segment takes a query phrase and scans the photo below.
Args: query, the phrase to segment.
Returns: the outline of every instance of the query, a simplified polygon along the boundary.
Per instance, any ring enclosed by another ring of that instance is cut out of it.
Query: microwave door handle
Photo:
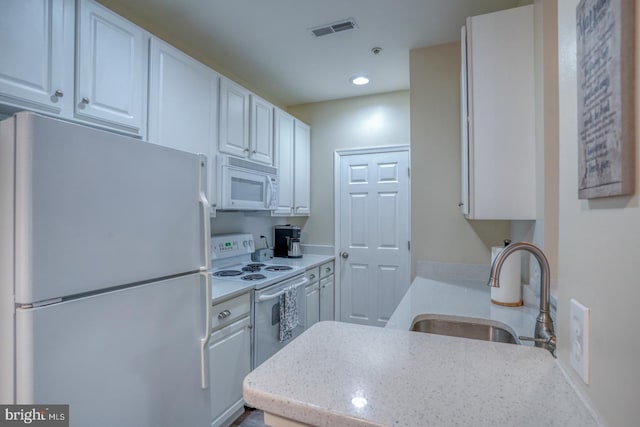
[[[275,190],[273,182],[270,177],[266,177],[269,184],[269,193],[267,209],[271,209],[275,207],[273,201],[274,203],[275,195]]]

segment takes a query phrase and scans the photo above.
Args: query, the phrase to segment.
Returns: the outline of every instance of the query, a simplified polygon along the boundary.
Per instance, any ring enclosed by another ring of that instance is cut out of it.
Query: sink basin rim
[[[522,345],[522,344],[514,330],[508,325],[499,321],[488,319],[454,315],[450,315],[430,313],[425,313],[414,316],[409,330],[414,332],[425,333],[430,333],[438,335],[442,335],[459,338],[482,340],[488,342],[505,343],[509,344]],[[458,324],[465,324],[481,326],[486,326],[494,329],[501,333],[508,334],[514,342],[508,341],[487,339],[464,336],[457,334],[450,334],[439,332],[431,332],[414,329],[419,323],[431,320],[435,321]]]

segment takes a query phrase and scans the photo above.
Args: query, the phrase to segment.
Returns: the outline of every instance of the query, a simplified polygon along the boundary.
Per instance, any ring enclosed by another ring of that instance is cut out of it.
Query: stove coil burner
[[[267,277],[262,274],[250,274],[246,275],[241,278],[242,280],[253,281],[261,280],[266,278]]]
[[[238,270],[223,270],[213,273],[213,276],[220,277],[229,277],[238,276],[244,273]]]
[[[268,271],[275,271],[273,272],[281,271],[285,271],[292,270],[292,266],[276,265],[274,266],[270,266],[265,269]]]
[[[250,263],[245,266],[250,267],[263,267],[267,265],[263,263],[262,263]]]
[[[242,271],[247,272],[256,272],[261,270],[261,267],[265,266],[265,264],[255,263],[251,264],[247,264],[246,266],[242,267]]]

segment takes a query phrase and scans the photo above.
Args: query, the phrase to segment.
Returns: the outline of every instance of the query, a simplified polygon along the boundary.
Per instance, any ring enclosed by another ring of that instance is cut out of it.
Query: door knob
[[[346,252],[343,252],[342,251],[341,256],[343,259],[347,259],[349,257],[349,253],[345,251]]]

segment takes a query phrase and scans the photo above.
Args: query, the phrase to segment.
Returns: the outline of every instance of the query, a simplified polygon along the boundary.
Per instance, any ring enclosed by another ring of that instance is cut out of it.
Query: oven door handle
[[[287,286],[286,288],[274,294],[269,294],[259,295],[257,299],[259,301],[257,302],[262,302],[272,300],[279,297],[286,292],[286,290],[291,286]],[[297,288],[305,285],[309,283],[309,279],[305,277],[299,282],[294,285]]]

